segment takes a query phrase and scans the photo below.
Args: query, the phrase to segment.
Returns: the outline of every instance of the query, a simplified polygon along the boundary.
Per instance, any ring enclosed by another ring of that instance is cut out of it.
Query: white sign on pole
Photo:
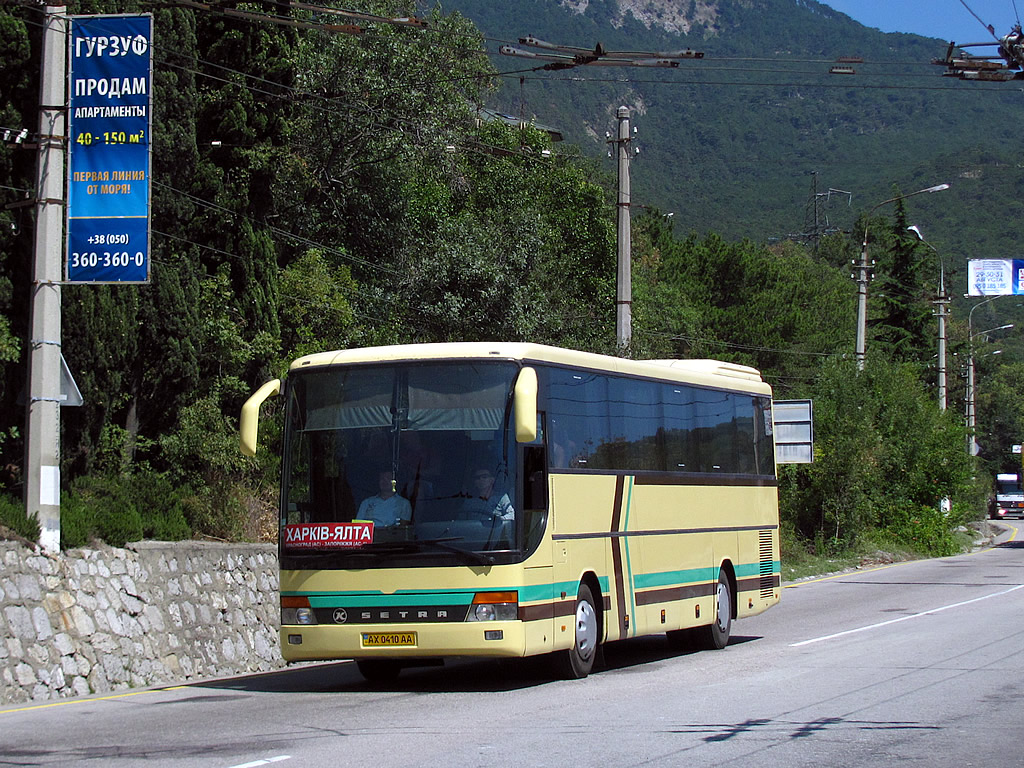
[[[986,296],[1015,295],[1024,293],[1024,261],[1013,259],[970,259],[968,263],[968,296]]]
[[[813,463],[814,454],[813,447],[813,405],[811,400],[797,400],[781,401],[777,400],[772,403],[777,464]]]

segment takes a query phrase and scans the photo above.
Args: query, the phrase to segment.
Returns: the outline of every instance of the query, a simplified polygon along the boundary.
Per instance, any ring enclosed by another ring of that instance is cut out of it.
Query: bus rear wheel
[[[599,639],[599,620],[592,592],[586,584],[581,584],[577,598],[574,619],[574,642],[570,649],[557,653],[555,657],[556,668],[560,675],[567,679],[581,679],[587,677],[592,670],[597,654]]]
[[[729,579],[724,570],[720,570],[716,592],[716,607],[714,621],[709,625],[696,629],[696,639],[699,646],[704,649],[719,650],[725,648],[728,643],[731,631],[732,611],[732,592]]]

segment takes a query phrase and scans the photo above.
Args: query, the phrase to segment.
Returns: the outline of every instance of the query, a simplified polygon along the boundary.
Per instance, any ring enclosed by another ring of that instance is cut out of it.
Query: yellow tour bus
[[[287,661],[354,659],[367,680],[391,680],[405,667],[441,662],[444,657],[520,657],[550,653],[559,674],[572,679],[588,676],[603,643],[664,632],[675,646],[724,648],[734,620],[759,613],[778,602],[780,593],[779,522],[770,388],[753,368],[709,360],[635,361],[527,343],[443,343],[344,350],[306,356],[292,363],[286,382],[268,381],[243,406],[240,425],[242,452],[255,455],[260,404],[283,389],[285,400],[279,546],[282,653]]]

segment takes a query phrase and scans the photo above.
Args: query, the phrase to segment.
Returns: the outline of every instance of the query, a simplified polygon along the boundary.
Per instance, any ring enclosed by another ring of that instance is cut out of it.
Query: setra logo
[[[347,619],[347,612],[341,608],[337,608],[333,613],[333,618],[334,622],[338,624],[342,624],[346,623]]]

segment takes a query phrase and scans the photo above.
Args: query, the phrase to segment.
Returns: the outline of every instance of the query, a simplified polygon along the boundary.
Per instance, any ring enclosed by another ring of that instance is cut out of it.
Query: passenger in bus
[[[373,521],[376,526],[389,527],[409,522],[411,518],[411,506],[409,501],[395,491],[394,474],[389,468],[378,472],[378,494],[363,500],[357,512],[357,519]]]
[[[514,509],[508,494],[495,487],[495,475],[489,468],[478,468],[473,473],[473,494],[464,507],[468,512],[487,518],[494,518],[502,520],[512,520],[514,516]]]

